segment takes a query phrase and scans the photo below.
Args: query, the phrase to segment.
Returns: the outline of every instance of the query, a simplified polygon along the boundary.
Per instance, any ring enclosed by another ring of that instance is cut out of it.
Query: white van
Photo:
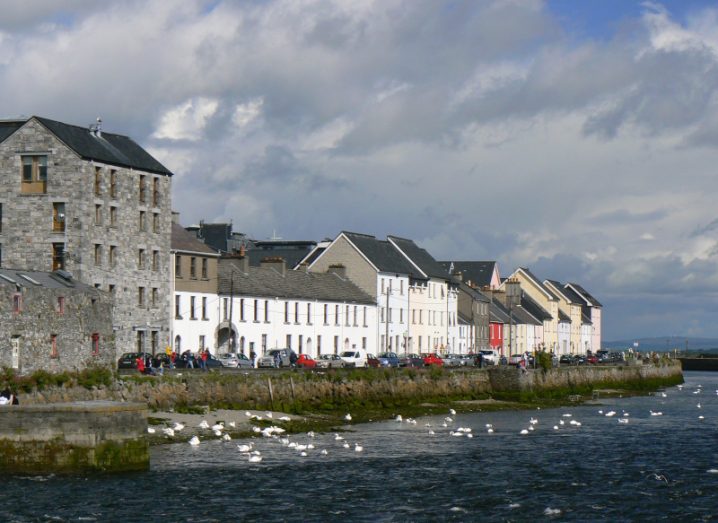
[[[367,367],[367,354],[365,350],[361,349],[353,349],[351,350],[345,351],[340,354],[340,358],[345,362],[347,366],[362,367]]]

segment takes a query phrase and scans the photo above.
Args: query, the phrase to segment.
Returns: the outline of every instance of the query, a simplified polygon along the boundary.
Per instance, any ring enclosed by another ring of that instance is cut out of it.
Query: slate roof
[[[389,241],[379,240],[374,236],[344,231],[341,233],[366,256],[375,267],[381,272],[400,274],[407,274],[418,279],[427,279],[414,268],[414,267]]]
[[[487,303],[491,300],[482,293],[463,282],[459,282],[457,279],[453,281],[458,284],[460,290],[468,294],[473,300]]]
[[[310,266],[327,248],[323,246],[316,246],[313,250],[300,261],[305,263]]]
[[[388,236],[388,240],[395,245],[425,274],[430,277],[448,280],[451,278],[447,270],[432,257],[425,249],[421,248],[412,240],[393,236]]]
[[[334,273],[317,273],[287,269],[284,276],[273,267],[249,267],[247,273],[243,272],[238,261],[230,259],[221,259],[219,265],[219,275],[218,290],[219,294],[230,294],[263,297],[272,299],[276,297],[294,299],[332,301],[372,305],[376,303],[371,296],[366,293],[349,280],[343,279]]]
[[[7,120],[3,121],[0,121],[0,143],[10,136],[26,122],[26,120]]]
[[[586,309],[583,309],[582,312],[582,323],[592,325],[593,323],[586,311]]]
[[[448,273],[452,263],[454,266],[454,273],[461,272],[463,281],[479,287],[489,286],[491,282],[491,278],[493,274],[496,263],[495,261],[438,261]]]
[[[537,319],[521,307],[517,307],[512,309],[512,314],[514,318],[514,323],[532,325],[542,325],[542,322]]]
[[[217,255],[219,253],[198,239],[193,233],[188,231],[180,225],[173,222],[172,224],[171,239],[171,250],[177,251],[201,253],[213,254]]]
[[[287,267],[291,269],[297,266],[299,263],[310,251],[306,250],[301,250],[290,248],[275,248],[270,250],[258,249],[246,249],[246,256],[248,256],[250,265],[253,266],[259,267],[263,259],[269,257],[280,257],[285,260]]]
[[[503,323],[508,324],[509,322],[509,315],[508,311],[500,302],[496,301],[491,301],[489,307],[489,317],[490,321]]]
[[[566,314],[563,312],[559,310],[559,322],[563,322],[570,323],[571,321],[570,317]]]
[[[590,302],[592,306],[598,307],[602,307],[601,303],[599,302],[581,286],[575,283],[570,282],[565,286],[570,286],[578,293]]]
[[[545,321],[551,320],[552,318],[551,314],[542,307],[525,293],[522,293],[521,306],[526,310],[533,316],[542,322]]]
[[[555,293],[553,294],[560,293],[569,303],[581,305],[585,303],[576,293],[570,292],[565,288],[563,284],[557,281],[553,280],[545,280],[549,283],[555,287],[555,291],[552,287],[548,289]]]
[[[101,293],[102,291],[94,287],[80,282],[72,278],[71,274],[65,271],[45,272],[4,268],[0,268],[0,284],[31,288],[38,287],[59,289],[75,288],[81,291]]]
[[[100,136],[86,127],[82,127],[35,116],[34,118],[51,132],[66,145],[83,158],[122,167],[134,168],[149,172],[172,176],[171,172],[145,150],[130,138],[126,136],[102,131]],[[12,132],[3,137],[0,132],[0,138],[6,139]]]

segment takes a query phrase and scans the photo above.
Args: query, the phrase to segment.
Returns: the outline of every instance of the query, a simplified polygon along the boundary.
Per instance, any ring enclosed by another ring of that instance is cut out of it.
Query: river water
[[[295,435],[289,441],[314,446],[301,452],[274,439],[254,439],[254,449],[261,453],[262,462],[252,463],[236,447],[239,442],[203,441],[197,448],[185,443],[151,448],[151,471],[116,476],[36,477],[7,477],[0,479],[0,521],[176,521],[199,522],[232,521],[356,521],[379,522],[408,521],[702,521],[718,519],[718,373],[687,372],[685,386],[649,396],[607,399],[600,404],[545,410],[459,414],[450,423],[441,416],[421,418],[415,423],[390,421],[350,426],[338,441],[334,434]],[[470,428],[473,437],[450,435],[459,428]],[[486,424],[492,424],[494,432],[488,434]],[[356,452],[356,442],[364,448]]]

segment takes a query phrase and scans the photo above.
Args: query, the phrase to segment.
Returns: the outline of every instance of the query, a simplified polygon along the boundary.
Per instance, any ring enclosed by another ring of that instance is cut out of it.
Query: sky
[[[538,277],[580,283],[603,304],[604,340],[659,336],[718,337],[718,47],[718,3],[705,1],[559,0],[486,0],[470,1],[375,0],[179,1],[5,0],[0,25],[0,115],[5,118],[36,115],[85,126],[102,117],[104,131],[132,136],[173,172],[173,206],[184,225],[231,220],[234,230],[256,238],[333,239],[341,230],[411,238],[440,260],[497,260],[503,277],[519,266],[529,267]]]

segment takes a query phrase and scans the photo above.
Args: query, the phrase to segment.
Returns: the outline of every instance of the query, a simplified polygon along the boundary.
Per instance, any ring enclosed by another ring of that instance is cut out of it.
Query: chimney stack
[[[341,264],[331,264],[327,269],[327,273],[335,274],[343,279],[347,279],[347,271],[345,266]]]
[[[285,260],[281,257],[264,257],[260,263],[260,267],[267,268],[271,268],[279,272],[282,276],[286,276],[286,265]]]

